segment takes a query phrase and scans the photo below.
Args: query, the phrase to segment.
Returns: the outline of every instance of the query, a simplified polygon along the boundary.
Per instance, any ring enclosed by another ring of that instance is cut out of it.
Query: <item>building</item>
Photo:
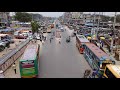
[[[72,19],[83,19],[83,12],[71,12],[72,15]]]
[[[72,16],[70,12],[65,12],[63,16],[63,22],[65,23],[69,23],[69,19],[70,20]]]
[[[10,21],[10,12],[0,12],[0,22],[2,23],[6,23],[4,24],[8,25]]]
[[[0,12],[0,22],[4,22],[5,23],[9,21],[9,16],[10,18],[9,12]]]
[[[75,25],[80,25],[84,24],[83,20],[84,20],[83,16],[83,12],[71,12],[72,17],[71,18],[69,23]]]
[[[84,23],[91,22],[93,21],[91,17],[91,14],[83,14]]]

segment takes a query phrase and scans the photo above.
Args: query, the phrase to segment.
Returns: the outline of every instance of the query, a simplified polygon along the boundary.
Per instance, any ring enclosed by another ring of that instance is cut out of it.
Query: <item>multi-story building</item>
[[[71,12],[72,17],[71,18],[70,22],[68,22],[74,25],[79,25],[83,24],[83,12]]]
[[[1,22],[7,23],[9,20],[9,16],[10,18],[9,12],[0,12],[0,22]]]
[[[84,23],[91,22],[93,21],[91,17],[91,14],[83,14],[83,17]]]
[[[83,12],[71,12],[72,15],[72,19],[83,19]]]
[[[0,27],[3,27],[10,26],[10,12],[0,12]]]
[[[71,13],[69,12],[65,12],[63,16],[63,21],[64,23],[68,23],[71,18]]]

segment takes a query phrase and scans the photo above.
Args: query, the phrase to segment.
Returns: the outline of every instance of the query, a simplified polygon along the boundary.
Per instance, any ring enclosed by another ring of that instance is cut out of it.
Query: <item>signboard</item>
[[[31,67],[33,68],[23,68],[22,71],[22,75],[24,76],[35,75],[35,67]]]

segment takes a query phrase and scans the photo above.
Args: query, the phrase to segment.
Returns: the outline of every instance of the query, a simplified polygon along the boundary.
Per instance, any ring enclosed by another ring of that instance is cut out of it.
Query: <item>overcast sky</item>
[[[58,17],[62,15],[63,15],[64,12],[27,12],[30,13],[38,13],[43,15],[44,16],[54,17]],[[104,12],[103,14],[105,15],[114,16],[114,13],[116,12]],[[95,13],[93,12],[83,12],[86,13]],[[117,14],[120,14],[120,12],[117,12]],[[98,13],[100,12],[95,12]]]

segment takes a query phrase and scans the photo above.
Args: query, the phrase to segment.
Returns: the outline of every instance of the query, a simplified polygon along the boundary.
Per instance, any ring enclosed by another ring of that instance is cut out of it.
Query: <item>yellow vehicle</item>
[[[104,71],[104,74],[103,74],[105,78],[120,78],[120,65],[115,65],[110,64],[106,65],[106,67]]]

